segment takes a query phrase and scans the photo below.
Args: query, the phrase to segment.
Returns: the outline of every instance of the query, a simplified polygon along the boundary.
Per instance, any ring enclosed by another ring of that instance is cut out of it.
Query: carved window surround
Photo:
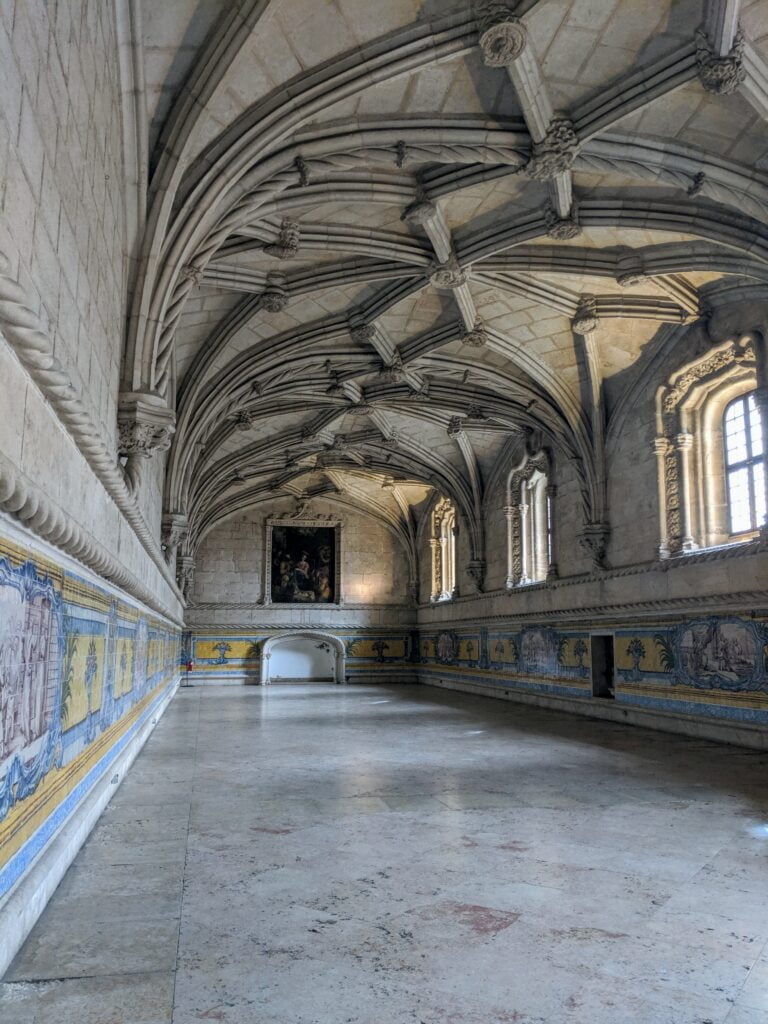
[[[456,539],[458,531],[454,506],[448,498],[441,498],[432,513],[432,535],[430,541],[432,560],[432,583],[431,602],[436,603],[452,600],[457,596],[456,583]]]
[[[541,582],[557,577],[553,556],[553,522],[552,505],[557,490],[549,483],[551,472],[549,457],[543,449],[533,453],[526,453],[522,461],[510,473],[507,484],[507,500],[504,510],[507,526],[507,567],[506,590]]]
[[[756,364],[752,343],[747,337],[719,344],[675,373],[656,393],[656,436],[653,445],[657,460],[660,521],[659,557],[663,559],[734,542],[729,532],[723,449],[722,419],[725,408],[731,400],[756,387]],[[742,535],[737,540],[751,540],[755,535]]]

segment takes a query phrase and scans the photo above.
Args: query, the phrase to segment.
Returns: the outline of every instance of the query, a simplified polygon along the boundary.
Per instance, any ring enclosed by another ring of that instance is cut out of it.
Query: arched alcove
[[[345,682],[345,650],[342,641],[330,634],[314,631],[299,630],[271,638],[265,641],[262,653],[260,682],[263,686],[273,682]]]

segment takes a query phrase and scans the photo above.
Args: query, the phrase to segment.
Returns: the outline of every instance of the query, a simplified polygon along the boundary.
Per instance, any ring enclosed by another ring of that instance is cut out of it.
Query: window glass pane
[[[751,448],[751,455],[755,457],[763,454],[761,419],[758,407],[753,395],[750,395],[748,400]]]
[[[756,520],[752,527],[759,528],[764,523],[766,514],[766,502],[764,478],[765,468],[765,464],[761,461],[752,467],[753,475],[754,496]]]
[[[724,425],[725,435],[726,459],[728,466],[746,460],[749,456],[747,442],[743,400],[739,400],[727,409]]]
[[[753,528],[751,516],[749,478],[750,471],[747,467],[732,471],[728,475],[728,491],[731,525],[731,533],[737,533],[747,531]]]

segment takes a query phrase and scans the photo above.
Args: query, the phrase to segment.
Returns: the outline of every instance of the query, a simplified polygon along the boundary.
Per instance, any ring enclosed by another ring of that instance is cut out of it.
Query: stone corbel
[[[608,541],[610,533],[610,527],[604,523],[588,523],[583,529],[579,537],[579,542],[582,548],[591,560],[593,569],[600,570],[607,568],[606,559]]]
[[[139,468],[142,461],[169,450],[175,428],[175,415],[161,396],[147,392],[132,392],[120,394],[118,405],[118,453],[127,458],[125,473],[131,489],[135,491],[138,484]]]
[[[575,333],[582,335],[588,334],[596,330],[599,322],[597,299],[594,295],[583,294],[580,299],[578,306],[571,323],[572,328]]]
[[[268,274],[266,284],[264,289],[260,296],[260,303],[262,308],[268,312],[273,313],[277,313],[283,311],[288,303],[289,297],[288,293],[285,287],[285,276],[280,272],[273,271]]]

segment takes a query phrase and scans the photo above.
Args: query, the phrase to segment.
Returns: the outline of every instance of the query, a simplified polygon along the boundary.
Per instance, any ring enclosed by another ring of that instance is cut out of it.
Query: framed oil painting
[[[340,556],[340,523],[328,520],[273,519],[267,521],[267,564],[270,568],[265,603],[310,605],[325,604],[337,604],[341,603],[339,574]]]

